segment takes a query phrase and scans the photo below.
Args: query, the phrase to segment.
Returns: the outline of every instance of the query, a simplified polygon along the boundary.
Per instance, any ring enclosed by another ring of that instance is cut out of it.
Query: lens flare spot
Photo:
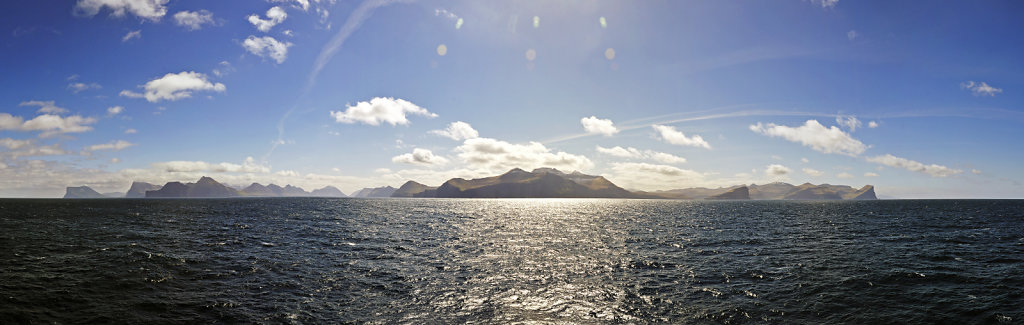
[[[444,44],[440,44],[437,48],[436,50],[438,55],[441,56],[445,56],[448,50],[446,45]]]
[[[532,61],[536,59],[537,54],[535,50],[531,48],[526,51],[525,56],[527,60]]]
[[[599,18],[599,22],[601,27],[603,28],[607,28],[607,23],[606,18],[602,16],[602,17]]]
[[[540,22],[540,17],[538,16],[534,16],[533,19],[533,27],[535,28],[539,28]]]
[[[612,60],[615,58],[616,54],[615,50],[612,48],[607,48],[604,53],[604,55],[608,60]]]
[[[458,18],[458,20],[456,22],[455,28],[458,29],[460,29],[462,26],[464,22],[463,18]]]

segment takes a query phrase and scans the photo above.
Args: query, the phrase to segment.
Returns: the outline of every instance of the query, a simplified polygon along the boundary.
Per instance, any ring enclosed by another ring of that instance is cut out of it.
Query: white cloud
[[[39,113],[60,114],[69,112],[64,108],[56,106],[54,101],[41,101],[33,100],[31,101],[25,101],[20,103],[19,106],[36,106],[41,107],[36,111]]]
[[[402,163],[416,165],[432,166],[448,164],[448,159],[443,157],[434,155],[429,149],[414,148],[412,153],[408,153],[396,156],[392,158],[392,162],[397,163]]]
[[[0,138],[0,146],[5,147],[10,150],[16,150],[33,145],[35,141],[32,139],[28,139],[20,140],[9,138]]]
[[[223,92],[227,89],[223,83],[211,83],[205,74],[191,71],[185,71],[178,73],[169,73],[159,78],[150,81],[140,87],[146,89],[144,94],[137,93],[127,90],[120,91],[120,96],[134,98],[140,98],[144,97],[147,101],[155,103],[161,100],[168,100],[173,101],[185,98],[191,98],[192,92],[199,91],[206,91]]]
[[[123,112],[124,111],[124,107],[122,106],[112,106],[112,107],[107,108],[108,116],[111,116],[119,114]]]
[[[789,168],[779,164],[769,164],[765,170],[765,174],[770,177],[774,177],[783,176],[790,173],[791,171]]]
[[[128,129],[123,132],[126,134],[136,134],[137,132],[137,130],[135,129]]]
[[[86,125],[96,123],[96,118],[88,118],[76,115],[74,116],[63,117],[49,114],[43,114],[24,122],[21,126],[21,130],[26,131],[45,131],[40,134],[40,137],[49,137],[55,135],[67,133],[79,133],[94,130],[91,126]]]
[[[408,114],[426,116],[430,118],[437,117],[437,115],[408,101],[401,99],[380,97],[376,97],[368,101],[359,102],[354,106],[347,105],[346,111],[331,111],[330,115],[335,118],[338,123],[352,124],[358,122],[370,125],[377,126],[382,123],[388,123],[392,125],[408,125],[409,121],[406,116]]]
[[[270,168],[264,165],[256,163],[253,157],[247,157],[242,164],[236,164],[224,162],[220,163],[210,163],[202,161],[177,161],[161,162],[150,164],[154,169],[166,172],[219,172],[242,173],[270,173]]]
[[[643,153],[639,150],[631,147],[625,148],[619,146],[608,148],[602,147],[598,145],[595,149],[600,153],[625,158],[643,158]]]
[[[74,14],[90,17],[95,16],[99,11],[105,7],[111,11],[111,15],[117,17],[123,17],[126,13],[130,13],[139,17],[153,21],[159,21],[167,12],[166,5],[170,0],[79,0],[74,9]]]
[[[702,147],[707,149],[711,149],[710,145],[699,135],[695,135],[691,137],[687,137],[684,133],[677,131],[673,126],[657,125],[651,126],[659,133],[661,140],[671,144],[678,145],[687,146]]]
[[[561,169],[565,171],[578,170],[586,170],[593,167],[593,163],[585,156],[571,154],[563,152],[554,152],[539,142],[530,142],[526,144],[514,144],[504,141],[488,138],[466,139],[463,144],[455,149],[460,159],[471,167],[478,169],[485,169],[492,172],[503,172],[513,168],[522,168],[528,170],[541,167],[549,167]]]
[[[803,168],[802,171],[806,174],[813,177],[818,177],[823,175],[824,173],[821,171],[815,169],[809,168]]]
[[[791,127],[779,125],[771,123],[764,125],[760,122],[755,125],[750,125],[749,129],[757,133],[774,137],[781,137],[789,141],[800,143],[813,149],[825,153],[836,153],[851,156],[856,156],[864,152],[869,147],[861,142],[853,138],[848,134],[835,126],[827,128],[822,125],[816,120],[808,120],[804,125],[797,127]]]
[[[309,0],[272,0],[272,2],[279,3],[284,3],[295,2],[294,7],[302,9],[303,11],[307,11],[309,8],[310,4]],[[319,4],[320,0],[313,0]],[[332,3],[333,5],[333,0]]]
[[[123,140],[118,140],[113,142],[108,143],[89,146],[85,148],[85,151],[89,151],[89,152],[101,150],[106,150],[119,151],[132,146],[137,145]]]
[[[3,141],[6,140],[12,140],[10,139],[0,139],[0,146],[11,146],[10,151],[0,151],[0,160],[6,156],[15,159],[22,157],[49,156],[66,155],[72,154],[64,150],[59,144],[45,145],[41,146],[37,145],[36,141],[32,140],[27,141],[21,140]]]
[[[864,175],[866,177],[876,177],[880,176],[879,174],[872,172],[865,172]]]
[[[40,115],[30,120],[26,121],[21,117],[15,116],[5,113],[0,113],[0,131],[6,130],[21,131],[44,131],[39,135],[42,137],[49,137],[55,135],[67,133],[75,133],[86,132],[94,129],[87,124],[92,124],[98,121],[94,118],[88,118],[77,115],[73,116],[62,117],[57,115],[47,114]]]
[[[617,185],[628,189],[657,190],[664,190],[690,187],[700,185],[705,182],[704,175],[695,171],[689,170],[667,165],[662,165],[643,163],[631,163],[612,163],[612,172],[606,177],[611,181]]]
[[[982,174],[982,171],[981,171],[977,169],[972,169],[971,172],[972,173],[976,175],[978,175]]]
[[[970,90],[973,95],[978,96],[996,96],[994,95],[1003,91],[1002,89],[993,87],[984,82],[967,81],[960,84],[961,88]]]
[[[804,163],[808,163],[810,162],[809,159],[805,158],[806,157],[802,157],[801,160]]]
[[[839,0],[808,0],[812,3],[819,4],[822,8],[826,9],[830,9],[835,7],[838,4]]]
[[[870,121],[868,124],[868,128],[876,128],[880,125],[875,121]]]
[[[836,117],[836,122],[838,125],[846,127],[850,132],[854,132],[857,128],[862,126],[862,122],[853,116],[843,116],[841,115]]]
[[[94,83],[90,83],[88,84],[80,82],[76,82],[68,84],[67,89],[72,91],[72,92],[77,94],[79,92],[91,89],[102,89],[101,85]]]
[[[866,158],[866,161],[892,167],[901,168],[912,171],[925,173],[933,177],[946,177],[962,173],[962,170],[954,169],[944,166],[935,164],[927,165],[916,161],[894,156],[890,154]]]
[[[292,170],[283,170],[275,173],[275,175],[289,177],[297,177],[301,175],[299,173]]]
[[[122,38],[122,42],[126,42],[133,39],[137,39],[141,38],[141,30],[137,30],[133,31],[130,31],[123,36]]]
[[[181,11],[173,15],[175,22],[178,26],[182,26],[191,31],[200,30],[203,24],[213,25],[215,22],[213,18],[213,14],[209,10],[189,11]]]
[[[610,136],[615,134],[619,132],[610,119],[599,119],[594,116],[589,117],[581,118],[581,123],[587,133],[594,134],[601,134],[606,136]]]
[[[431,130],[429,133],[449,138],[458,141],[480,137],[478,131],[472,128],[470,124],[461,121],[457,121],[448,125],[448,127],[442,130]]]
[[[222,77],[236,70],[234,68],[229,61],[221,61],[218,65],[218,67],[212,70],[213,74],[218,77]]]
[[[259,15],[253,14],[248,17],[248,21],[252,24],[259,30],[263,32],[267,32],[276,25],[284,21],[287,17],[287,13],[279,6],[274,6],[267,11],[266,14],[267,19],[261,19]]]
[[[122,161],[118,158],[115,157],[110,160],[110,161],[112,164],[116,164],[121,162]]]
[[[856,39],[859,35],[856,30],[851,30],[847,32],[847,36],[850,41],[852,41]]]
[[[654,150],[641,150],[631,147],[624,148],[619,146],[608,148],[596,146],[596,150],[600,153],[625,158],[644,159],[648,159],[667,164],[679,164],[687,162],[685,158],[666,153],[653,151]]]
[[[288,49],[294,44],[290,42],[281,42],[270,36],[258,37],[251,35],[241,44],[247,51],[255,55],[262,57],[269,57],[274,60],[279,64],[283,63],[287,59]]]
[[[685,158],[666,153],[660,152],[655,152],[648,150],[646,153],[648,154],[649,158],[655,161],[668,164],[680,164],[686,162]]]
[[[855,177],[855,176],[846,172],[842,172],[838,174],[837,173],[837,177],[841,179],[851,179]]]
[[[455,28],[460,29],[465,21],[454,13],[448,10],[444,9],[435,9],[435,16],[442,17],[455,22]]]

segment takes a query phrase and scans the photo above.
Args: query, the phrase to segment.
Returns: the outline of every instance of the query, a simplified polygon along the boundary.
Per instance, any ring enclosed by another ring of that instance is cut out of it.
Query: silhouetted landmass
[[[383,198],[390,197],[397,189],[388,185],[383,187],[371,188],[365,188],[360,190],[356,192],[351,195],[352,197],[375,198]]]
[[[314,190],[309,194],[316,197],[347,197],[344,193],[337,188],[333,186],[326,186],[323,188]]]
[[[286,185],[283,189],[282,194],[283,192],[283,196],[299,197],[302,196],[310,196],[312,195],[308,192],[298,187],[297,187],[290,185]]]
[[[163,186],[148,183],[144,182],[138,182],[136,181],[131,184],[130,188],[125,195],[126,198],[146,198],[146,191],[152,191],[159,190]]]
[[[209,177],[204,176],[195,183],[184,184],[180,182],[170,182],[164,185],[161,189],[153,191],[146,191],[146,198],[219,198],[240,196],[238,191],[222,184]]]
[[[124,198],[126,194],[122,192],[104,192],[106,193],[102,193],[103,196],[109,198]]]
[[[749,200],[751,199],[749,191],[749,188],[745,186],[741,186],[720,194],[715,195],[705,198],[707,200]]]
[[[417,197],[460,198],[640,198],[645,196],[630,192],[617,186],[601,176],[586,175],[578,172],[567,174],[552,168],[539,168],[529,172],[516,168],[501,175],[469,180],[458,178],[452,179],[433,190],[433,196],[429,196],[430,191],[427,186],[415,182],[407,183],[402,187],[408,187],[410,191],[398,192],[400,196],[410,192],[421,194],[412,194]],[[412,190],[422,190],[417,192]]]
[[[844,195],[844,199],[855,200],[874,200],[878,199],[874,191],[873,185],[866,185],[860,189],[855,192]]]
[[[247,196],[273,197],[277,196],[281,196],[282,191],[276,191],[266,186],[264,186],[258,183],[253,183],[240,191],[240,194]]]
[[[877,199],[872,185],[866,185],[859,190],[849,186],[824,184],[818,185],[807,183],[797,186],[780,182],[776,182],[763,185],[752,184],[748,186],[742,185],[715,189],[701,188],[693,188],[654,192],[648,194],[655,195],[665,198],[680,198],[699,199],[715,197],[742,187],[747,187],[750,199],[759,200],[849,200],[853,199],[862,200],[873,200]]]
[[[62,198],[108,198],[100,193],[87,186],[81,186],[79,187],[67,187],[65,196]]]
[[[436,191],[437,187],[432,187],[413,181],[408,181],[395,191],[390,197],[436,197]]]

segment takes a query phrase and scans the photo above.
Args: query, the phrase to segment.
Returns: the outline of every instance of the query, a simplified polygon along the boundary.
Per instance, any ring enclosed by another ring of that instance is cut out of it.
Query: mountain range
[[[334,186],[328,186],[308,192],[301,188],[290,185],[283,187],[273,184],[265,186],[258,183],[254,183],[240,190],[224,185],[209,177],[204,176],[194,183],[169,182],[162,186],[143,182],[133,182],[126,193],[113,193],[101,194],[87,186],[73,187],[68,187],[64,198],[116,198],[120,197],[129,198],[212,198],[235,197],[347,197],[344,193]]]
[[[664,199],[752,200],[868,200],[877,199],[873,185],[867,185],[859,189],[844,185],[814,184],[806,183],[798,186],[780,182],[758,185],[754,184],[717,188],[690,188],[648,192],[641,191],[633,192],[622,188],[601,176],[587,175],[577,171],[567,173],[551,168],[539,168],[529,172],[515,167],[502,175],[473,179],[453,178],[436,187],[430,186],[410,180],[397,189],[390,186],[362,189],[352,194],[351,197],[376,198],[607,198]],[[346,197],[339,189],[329,186],[309,192],[289,184],[283,187],[273,184],[265,185],[253,183],[246,187],[232,188],[205,176],[193,183],[169,182],[162,186],[141,182],[134,182],[124,196],[130,198],[192,198],[249,197]],[[97,198],[112,197],[97,192],[86,186],[67,188],[66,198]]]

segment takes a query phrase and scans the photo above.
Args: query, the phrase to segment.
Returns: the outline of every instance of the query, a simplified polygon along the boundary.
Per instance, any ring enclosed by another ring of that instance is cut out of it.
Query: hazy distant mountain
[[[705,198],[707,200],[749,200],[751,199],[749,187],[745,186],[741,186],[725,192]]]
[[[161,189],[153,191],[146,191],[146,198],[211,198],[234,197],[240,195],[237,191],[220,183],[209,177],[204,176],[195,183],[184,184],[180,182],[170,182],[164,185]]]
[[[324,188],[313,190],[310,194],[311,196],[320,197],[347,197],[344,193],[337,188],[333,186],[325,186]]]
[[[674,196],[680,196],[692,199],[700,199],[717,197],[742,187],[747,188],[749,199],[760,200],[848,200],[852,199],[863,200],[872,200],[876,199],[873,185],[867,185],[859,190],[849,186],[824,184],[818,185],[807,183],[797,186],[780,182],[776,182],[763,185],[752,184],[748,186],[737,186],[713,189],[701,188],[678,189],[650,193],[666,198],[676,198]]]
[[[103,196],[109,198],[123,198],[125,197],[125,193],[121,192],[105,192],[107,193],[102,193]]]
[[[311,194],[302,189],[301,188],[290,185],[286,185],[283,189],[282,194],[283,192],[283,196],[301,197],[304,196],[311,196]]]
[[[550,168],[538,168],[531,173],[517,168],[509,171],[499,176],[468,180],[460,178],[450,179],[434,190],[434,197],[445,198],[636,198],[644,196],[627,191],[617,186],[601,176],[586,175],[576,172],[569,174]],[[415,184],[406,183],[410,188],[419,186]],[[429,193],[427,189],[421,193]]]
[[[133,182],[130,188],[125,195],[126,198],[142,198],[146,197],[146,192],[149,191],[159,190],[162,186],[143,182]]]
[[[240,195],[245,196],[270,197],[345,197],[344,193],[332,186],[327,186],[321,189],[315,190],[312,192],[308,192],[301,188],[287,184],[284,188],[274,184],[264,186],[258,183],[253,183],[239,192]]]
[[[384,187],[370,188],[365,188],[360,190],[356,192],[351,195],[353,197],[372,197],[376,198],[381,197],[390,197],[397,190],[389,185]]]
[[[63,198],[69,199],[70,198],[108,198],[100,193],[94,190],[87,186],[81,186],[79,187],[67,187],[65,196]]]
[[[281,192],[275,192],[271,189],[258,183],[253,183],[240,191],[240,194],[246,196],[254,196],[269,197],[280,196]]]
[[[430,187],[420,183],[413,181],[409,181],[404,184],[391,195],[391,197],[436,197],[436,191],[437,187]]]

